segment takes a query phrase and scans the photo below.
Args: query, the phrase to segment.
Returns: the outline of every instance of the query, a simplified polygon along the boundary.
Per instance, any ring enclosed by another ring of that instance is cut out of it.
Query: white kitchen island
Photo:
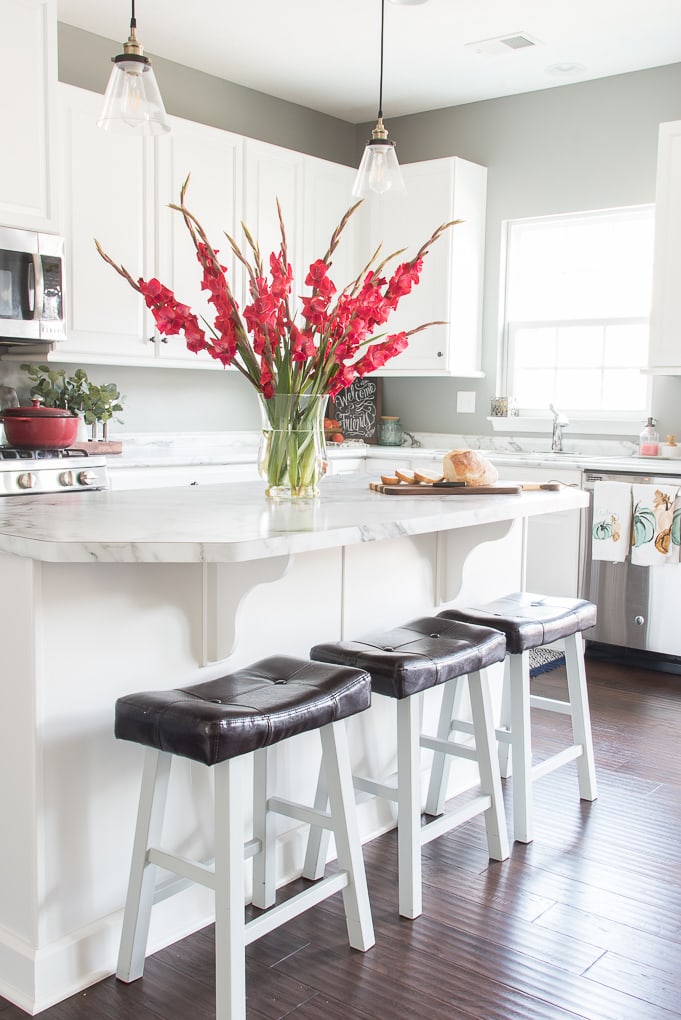
[[[117,696],[135,690],[171,687],[208,679],[273,652],[306,655],[312,643],[361,634],[375,626],[396,624],[438,608],[516,589],[522,581],[524,522],[528,517],[586,506],[588,495],[574,488],[509,495],[389,496],[369,491],[366,475],[323,479],[321,498],[308,506],[272,505],[265,500],[262,482],[148,490],[9,497],[0,501],[0,585],[3,711],[0,726],[0,994],[34,1014],[115,970],[143,750],[113,738],[113,709]],[[165,831],[180,850],[210,857],[209,771],[183,760],[172,773],[177,797]],[[390,700],[375,698],[371,709],[349,722],[354,763],[390,771],[394,756]],[[155,907],[149,946],[153,951],[212,921],[211,895],[195,887]],[[307,734],[278,749],[282,787],[312,797],[318,761],[315,734]],[[289,822],[280,844],[280,869],[287,879],[301,873],[305,831]],[[372,802],[359,807],[363,838],[369,839],[393,824],[389,806]],[[425,706],[426,719],[436,714],[438,693]],[[454,786],[471,782],[464,770],[453,777]]]

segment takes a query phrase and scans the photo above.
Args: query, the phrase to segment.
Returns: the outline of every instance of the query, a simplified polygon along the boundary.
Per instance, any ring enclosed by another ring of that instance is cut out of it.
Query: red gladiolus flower
[[[334,396],[360,376],[376,370],[407,347],[409,337],[423,327],[386,336],[382,329],[401,299],[419,283],[424,254],[450,223],[438,228],[412,259],[397,266],[388,280],[370,265],[362,280],[351,282],[339,293],[329,274],[331,261],[349,217],[356,207],[348,211],[331,237],[326,256],[310,263],[303,283],[311,291],[300,299],[300,315],[297,325],[290,300],[294,276],[288,261],[286,235],[282,224],[280,248],[263,261],[257,244],[245,228],[252,259],[248,259],[235,242],[228,238],[237,263],[246,270],[250,301],[241,311],[230,287],[226,268],[219,260],[219,251],[212,248],[202,227],[184,204],[186,183],[181,192],[180,205],[201,269],[201,285],[215,314],[205,331],[198,317],[156,278],[135,280],[125,269],[114,262],[98,246],[101,256],[143,296],[160,332],[167,336],[183,334],[189,351],[205,351],[224,366],[234,365],[266,399],[279,391]]]

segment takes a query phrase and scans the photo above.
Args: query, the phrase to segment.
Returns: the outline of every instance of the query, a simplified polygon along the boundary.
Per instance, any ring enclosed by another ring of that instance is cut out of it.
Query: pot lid
[[[0,412],[0,417],[13,417],[54,418],[75,417],[68,409],[53,407],[42,407],[40,398],[32,398],[32,405],[28,407],[23,406],[7,408]]]

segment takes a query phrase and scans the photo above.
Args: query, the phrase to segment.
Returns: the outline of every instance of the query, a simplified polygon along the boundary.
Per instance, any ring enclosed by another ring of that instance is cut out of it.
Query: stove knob
[[[96,473],[90,470],[84,470],[78,473],[77,479],[80,484],[86,486],[94,484],[97,481],[97,477]]]
[[[21,473],[17,478],[17,484],[22,489],[32,489],[36,484],[36,475],[30,472]]]
[[[74,471],[68,470],[60,473],[58,478],[59,484],[65,487],[70,487],[74,485]]]

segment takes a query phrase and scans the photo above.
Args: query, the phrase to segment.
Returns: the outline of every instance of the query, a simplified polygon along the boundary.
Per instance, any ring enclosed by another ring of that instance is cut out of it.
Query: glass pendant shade
[[[148,57],[125,53],[114,58],[114,63],[105,94],[103,110],[96,124],[104,130],[154,135],[170,131],[170,126],[151,64]]]
[[[365,198],[373,194],[382,195],[405,195],[406,191],[402,173],[396,156],[395,143],[386,139],[371,139],[366,146],[352,190],[352,196],[359,198]]]
[[[384,43],[385,0],[381,0],[380,68],[378,117],[376,125],[372,132],[372,137],[367,143],[352,189],[352,197],[365,198],[374,195],[383,196],[406,195],[406,189],[395,151],[395,143],[388,140],[388,133],[384,125],[382,108],[383,100],[383,67]]]

